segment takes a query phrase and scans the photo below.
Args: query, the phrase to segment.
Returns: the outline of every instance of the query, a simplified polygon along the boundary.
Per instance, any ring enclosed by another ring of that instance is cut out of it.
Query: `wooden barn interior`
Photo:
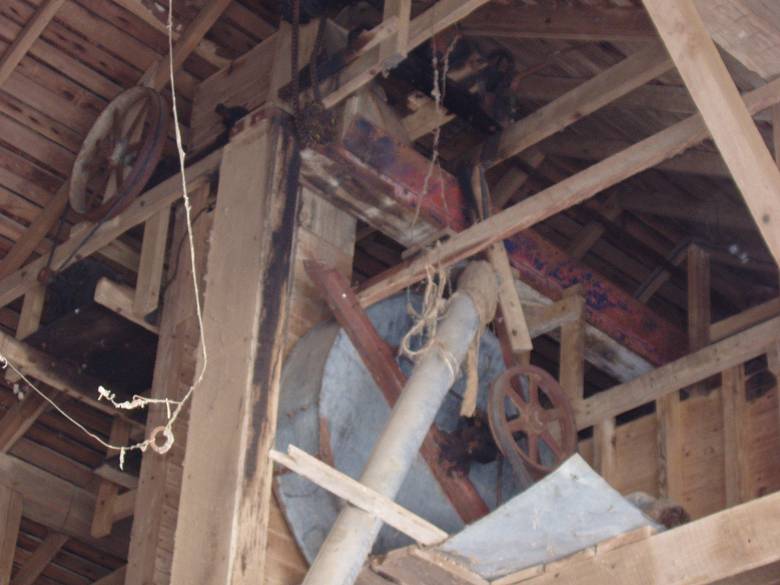
[[[778,585],[780,573],[780,1],[762,0],[3,0],[0,4],[0,542],[0,585],[705,585]]]

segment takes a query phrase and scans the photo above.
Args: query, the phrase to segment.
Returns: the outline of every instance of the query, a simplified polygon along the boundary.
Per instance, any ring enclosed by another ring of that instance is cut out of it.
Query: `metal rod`
[[[491,267],[486,262],[473,262],[468,266],[459,280],[458,292],[452,298],[445,316],[439,324],[433,345],[417,362],[383,432],[375,445],[360,481],[364,485],[390,498],[395,498],[418,453],[425,436],[456,377],[470,345],[482,326],[492,319],[495,310],[497,293],[495,275]],[[381,527],[382,521],[366,512],[347,504],[336,520],[304,580],[302,585],[353,585],[371,549]]]

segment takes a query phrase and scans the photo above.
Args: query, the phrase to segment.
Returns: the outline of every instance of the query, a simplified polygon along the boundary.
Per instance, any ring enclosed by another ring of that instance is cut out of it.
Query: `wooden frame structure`
[[[550,103],[504,129],[471,151],[488,169],[534,150],[538,167],[545,155],[571,147],[547,140],[589,114],[622,102],[644,103],[657,88],[645,84],[677,68],[700,114],[681,98],[669,106],[691,116],[471,225],[460,184],[445,171],[433,182],[423,181],[429,161],[386,128],[353,112],[361,89],[424,42],[479,10],[486,0],[442,0],[413,18],[409,0],[388,1],[374,41],[347,63],[323,104],[344,113],[337,141],[294,151],[290,119],[276,93],[290,82],[286,30],[278,31],[199,85],[189,141],[194,152],[205,151],[220,131],[214,108],[225,101],[248,109],[225,145],[186,168],[186,180],[197,207],[216,194],[214,219],[197,229],[197,265],[205,271],[204,319],[210,366],[177,433],[179,442],[168,458],[146,453],[137,485],[120,485],[120,476],[100,477],[96,495],[22,461],[12,451],[49,404],[33,394],[0,418],[0,584],[31,585],[71,538],[117,554],[121,519],[134,516],[128,564],[94,582],[106,584],[249,583],[293,557],[295,580],[304,566],[271,495],[272,466],[268,456],[274,437],[281,365],[292,341],[329,312],[314,290],[326,282],[303,271],[304,260],[327,260],[342,287],[351,270],[357,219],[408,247],[423,246],[446,230],[450,236],[353,291],[342,292],[352,305],[330,307],[345,322],[358,320],[363,308],[419,282],[429,266],[447,266],[486,252],[503,279],[502,307],[514,355],[520,360],[534,337],[555,331],[560,343],[560,380],[574,404],[577,428],[594,430],[579,446],[609,482],[631,484],[618,476],[627,440],[650,424],[645,419],[617,425],[616,418],[650,403],[656,404],[653,484],[659,494],[685,501],[685,426],[698,406],[722,415],[724,507],[746,502],[756,496],[748,485],[749,463],[739,455],[749,438],[748,419],[760,416],[745,403],[745,362],[766,354],[771,371],[780,373],[780,306],[774,301],[712,323],[708,257],[696,245],[687,249],[689,319],[687,332],[666,321],[597,274],[573,290],[584,270],[577,260],[604,232],[596,222],[565,258],[531,230],[536,224],[654,166],[710,164],[713,154],[680,154],[711,136],[725,161],[711,173],[733,176],[773,257],[779,261],[780,173],[752,118],[772,107],[776,137],[780,123],[780,81],[772,81],[740,96],[692,0],[644,0],[648,15],[628,22],[615,10],[604,19],[575,23],[567,8],[539,28],[495,24],[488,6],[466,21],[464,35],[490,33],[509,38],[642,40],[642,48],[582,84],[565,86]],[[625,582],[640,574],[646,583],[771,583],[779,568],[776,493],[709,516],[681,528],[537,568],[500,584],[561,582],[573,574],[582,582]],[[173,207],[181,195],[178,174],[154,186],[84,243],[78,231],[54,248],[50,265],[59,270],[77,248],[76,262],[95,253],[122,254],[117,237],[144,224],[142,250],[128,261],[138,273],[135,290],[104,280],[96,293],[99,302],[160,335],[152,397],[181,397],[202,364],[187,267],[168,288],[159,327],[143,319],[159,306],[172,215],[175,242],[184,236],[183,218]],[[56,361],[22,341],[39,327],[45,291],[37,275],[50,262],[46,254],[27,263],[66,206],[67,190],[62,187],[0,264],[0,307],[24,298],[16,338],[0,333],[0,353],[44,385],[46,394],[116,414],[104,403],[88,398],[97,381]],[[209,54],[202,40],[231,2],[211,0],[179,36],[171,58],[177,71],[191,54]],[[9,78],[64,2],[46,0],[0,60],[0,86]],[[44,525],[49,533],[11,580],[14,544],[22,516]],[[586,399],[584,382],[587,361],[621,382]],[[386,504],[394,523],[410,522],[424,544],[435,542],[442,534]],[[110,437],[119,443],[139,434],[141,425],[131,417],[115,416]],[[162,88],[168,82],[167,54],[148,68],[139,82]],[[384,358],[372,365],[397,395],[404,380]],[[375,507],[384,503],[351,483],[346,496]],[[679,550],[697,541],[696,581]],[[450,118],[448,114],[421,127],[409,116],[402,123],[421,135]],[[464,496],[462,517],[474,520],[485,513],[474,500]],[[721,375],[718,403],[700,389],[706,379]],[[165,420],[162,410],[151,412],[144,430],[151,431]],[[530,176],[521,170],[507,179],[515,193]],[[302,187],[296,190],[285,170],[300,164]],[[599,308],[596,289],[610,300],[608,309]],[[669,557],[668,567],[659,568],[653,555]],[[679,390],[693,388],[694,395],[682,402]],[[409,219],[419,212],[420,224],[409,230]],[[580,151],[571,158],[592,159],[592,152]],[[274,456],[290,467],[305,464]],[[435,460],[435,439],[425,446]]]

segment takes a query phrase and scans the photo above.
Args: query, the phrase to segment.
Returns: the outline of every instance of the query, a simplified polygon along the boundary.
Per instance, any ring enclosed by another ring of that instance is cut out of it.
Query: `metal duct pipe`
[[[417,362],[383,432],[376,443],[362,476],[360,482],[379,493],[394,499],[409,471],[444,399],[453,384],[470,345],[482,326],[492,320],[496,308],[497,292],[495,273],[488,263],[480,261],[469,264],[458,281],[458,291],[451,299],[447,312],[439,324],[433,345]],[[381,527],[381,521],[363,510],[347,505],[339,515],[320,549],[305,578],[302,585],[353,585],[372,547]]]

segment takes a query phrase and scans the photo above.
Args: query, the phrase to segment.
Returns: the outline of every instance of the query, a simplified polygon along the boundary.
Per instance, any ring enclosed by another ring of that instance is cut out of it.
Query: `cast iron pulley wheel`
[[[554,378],[540,368],[528,365],[510,368],[494,381],[489,393],[488,411],[490,428],[496,442],[503,454],[509,461],[519,478],[530,479],[529,475],[516,467],[523,466],[535,480],[552,471],[576,450],[577,435],[572,408],[564,391]]]
[[[98,221],[112,217],[122,211],[141,193],[160,159],[168,128],[168,112],[166,103],[160,94],[149,88],[139,86],[128,89],[115,98],[99,116],[86,137],[74,164],[69,187],[69,199],[72,209],[89,221]]]

